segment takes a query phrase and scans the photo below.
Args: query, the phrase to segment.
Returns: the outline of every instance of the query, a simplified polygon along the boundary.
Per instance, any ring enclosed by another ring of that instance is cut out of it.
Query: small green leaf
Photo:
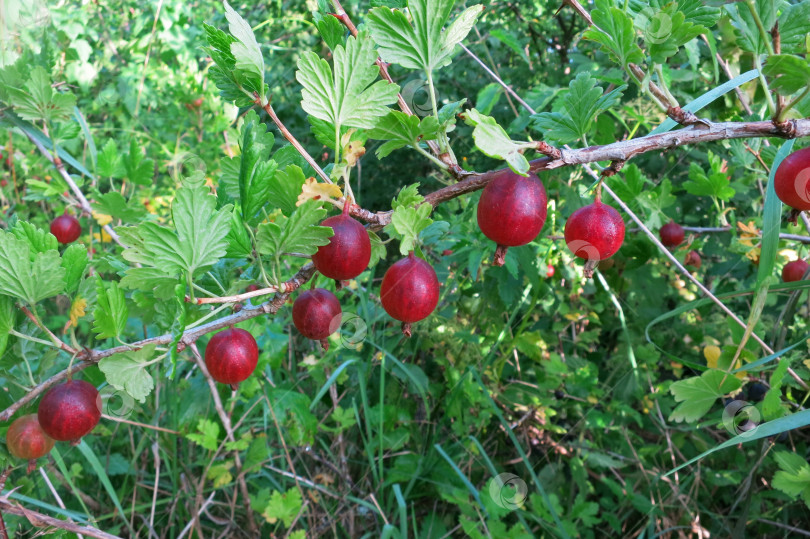
[[[379,159],[384,158],[394,150],[408,146],[414,146],[422,140],[433,140],[437,138],[439,130],[439,124],[434,116],[428,116],[420,121],[419,117],[392,110],[384,117],[379,120],[374,128],[366,131],[367,138],[388,141],[377,149],[376,154]]]
[[[16,310],[13,299],[11,297],[4,295],[0,295],[0,357],[2,357],[7,345],[9,336],[9,331],[14,328]]]
[[[698,196],[708,196],[715,197],[721,200],[728,200],[735,195],[735,191],[730,185],[728,173],[718,170],[714,170],[707,176],[701,165],[691,162],[689,172],[689,181],[684,182],[683,187],[689,193]]]
[[[335,17],[330,14],[325,16],[318,12],[313,13],[313,21],[319,33],[324,41],[331,50],[334,50],[337,46],[343,42],[346,30],[342,23]]]
[[[424,201],[424,197],[418,193],[419,183],[414,183],[401,189],[397,195],[397,197],[392,200],[392,209],[395,210],[400,207],[405,207],[416,206],[420,204]]]
[[[386,62],[398,64],[406,68],[430,72],[449,64],[456,45],[466,37],[484,8],[480,5],[471,6],[462,12],[443,32],[442,28],[447,24],[454,4],[454,0],[408,0],[408,11],[412,18],[412,22],[408,20],[404,12],[386,7],[373,8],[369,13],[367,19],[374,40],[380,49],[380,55]]]
[[[786,6],[782,9],[782,14],[779,20],[779,30],[782,52],[790,54],[802,54],[807,52],[807,47],[806,42],[808,34],[810,34],[810,0],[803,0],[802,2]]]
[[[148,345],[141,349],[115,354],[99,361],[99,368],[105,375],[108,383],[118,390],[124,391],[139,402],[144,403],[147,396],[151,393],[155,386],[153,378],[148,372],[146,363],[153,358],[155,351],[155,345]]]
[[[289,217],[295,210],[298,197],[306,180],[304,173],[300,167],[296,165],[288,165],[287,167],[276,172],[274,177],[270,183],[268,192],[272,205],[280,209],[285,216]]]
[[[396,237],[400,240],[400,250],[401,254],[406,255],[414,249],[420,232],[429,226],[433,221],[429,216],[434,208],[429,204],[422,204],[416,207],[399,206],[394,211],[391,218],[391,223],[385,227],[385,231],[391,236]]]
[[[230,229],[226,238],[228,245],[226,257],[233,258],[247,258],[252,252],[252,244],[249,235],[238,211],[233,211],[231,217]]]
[[[481,114],[475,109],[471,109],[462,115],[467,124],[474,126],[473,137],[477,148],[484,154],[494,158],[504,160],[514,172],[526,176],[529,170],[529,162],[520,152],[534,145],[530,143],[513,141],[494,118]]]
[[[122,160],[125,171],[124,177],[130,181],[138,185],[147,186],[151,185],[154,172],[154,161],[150,159],[145,159],[141,153],[141,146],[135,139],[131,139],[129,153],[124,156]]]
[[[68,246],[62,254],[61,266],[65,269],[65,292],[70,295],[76,291],[87,267],[89,261],[87,251],[85,247],[75,243]]]
[[[124,168],[120,153],[114,139],[109,138],[98,155],[98,160],[96,170],[96,174],[101,177],[108,177],[119,178],[123,177],[126,172]]]
[[[210,420],[203,418],[198,421],[196,433],[187,434],[186,438],[210,451],[215,451],[219,445],[219,440],[220,428],[218,424]]]
[[[263,217],[261,210],[270,199],[270,185],[276,171],[277,164],[269,158],[274,144],[274,136],[260,120],[255,111],[251,110],[247,114],[242,125],[239,143],[241,151],[241,158],[239,176],[239,193],[243,216],[247,223],[254,227]]]
[[[125,222],[136,222],[142,219],[146,215],[146,211],[144,207],[136,201],[132,202],[128,202],[121,194],[115,191],[111,191],[104,194],[97,194],[91,204],[93,211],[102,214],[111,216],[118,220]]]
[[[116,281],[110,281],[107,287],[97,274],[96,279],[97,303],[94,312],[94,324],[93,329],[99,339],[115,338],[121,335],[125,329],[129,314],[124,294]]]
[[[31,70],[29,79],[25,84],[25,90],[12,87],[6,87],[8,99],[14,110],[21,118],[30,121],[66,121],[71,119],[76,102],[76,97],[70,93],[60,93],[55,91],[51,84],[51,78],[42,66],[36,66]]]
[[[326,211],[320,207],[322,203],[313,200],[309,200],[297,208],[289,218],[280,215],[275,222],[262,223],[259,227],[257,235],[258,250],[261,254],[277,256],[293,253],[308,255],[314,254],[319,246],[327,244],[334,233],[331,228],[317,225],[325,218]]]
[[[31,248],[29,241],[16,238],[15,234],[5,231],[0,231],[0,293],[20,299],[30,304],[34,304],[41,300],[62,293],[65,287],[65,270],[62,266],[58,251],[54,249],[41,252],[37,252]]]
[[[810,85],[810,63],[807,59],[792,55],[782,54],[770,56],[767,60],[766,64],[763,69],[763,73],[771,80],[771,89],[778,92],[790,95],[806,88]]]
[[[303,502],[300,491],[296,488],[291,488],[285,493],[274,491],[262,513],[262,515],[268,523],[273,524],[281,520],[285,527],[289,527],[298,516],[302,509]]]
[[[309,114],[339,127],[373,128],[377,119],[389,112],[387,105],[395,102],[399,89],[397,85],[380,80],[374,83],[380,72],[374,63],[377,57],[371,41],[361,34],[358,38],[350,37],[345,46],[340,45],[335,48],[333,55],[335,68],[333,72],[328,63],[313,52],[304,52],[298,62],[297,80],[302,84],[302,107]]]
[[[738,389],[741,385],[740,380],[728,373],[715,369],[709,369],[697,377],[693,377],[674,382],[670,387],[670,391],[679,404],[670,415],[669,420],[677,422],[694,422],[706,414],[717,399]]]
[[[614,5],[613,0],[595,0],[595,8],[590,12],[595,26],[586,31],[582,37],[599,43],[612,59],[624,68],[631,63],[640,63],[644,61],[644,54],[636,42],[635,32],[633,22],[627,14]]]

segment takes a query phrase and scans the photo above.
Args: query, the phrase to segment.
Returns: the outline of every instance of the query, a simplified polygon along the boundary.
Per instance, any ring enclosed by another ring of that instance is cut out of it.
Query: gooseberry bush
[[[806,399],[810,391],[807,290],[810,193],[810,0],[748,0],[730,3],[670,0],[463,3],[446,0],[327,1],[252,3],[101,0],[87,4],[22,2],[1,5],[0,100],[0,378],[0,536],[30,537],[33,528],[94,537],[448,537],[570,537],[665,536],[686,528],[699,535],[775,536],[806,527],[810,495]]]

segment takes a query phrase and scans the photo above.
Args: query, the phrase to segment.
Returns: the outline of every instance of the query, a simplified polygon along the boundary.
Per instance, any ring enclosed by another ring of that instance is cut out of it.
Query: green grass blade
[[[450,466],[462,481],[468,490],[480,507],[484,515],[488,516],[488,512],[481,501],[479,492],[476,488],[463,473],[461,470],[445,451],[441,447],[437,442],[434,447]]]
[[[354,359],[350,359],[341,364],[332,374],[327,380],[324,385],[314,397],[310,406],[310,411],[312,411],[330,388],[336,381],[342,372],[357,360]]]
[[[102,485],[109,495],[121,518],[132,535],[134,536],[135,532],[131,527],[116,492],[111,483],[105,469],[103,467],[93,451],[83,439],[77,447],[87,460],[96,473]]]
[[[696,112],[702,109],[723,95],[748,82],[755,79],[759,76],[759,72],[755,69],[738,76],[721,85],[716,87],[700,96],[682,108],[684,111]],[[667,132],[679,125],[673,120],[669,118],[648,134],[653,135]]]
[[[74,116],[81,128],[86,140],[88,149],[94,171],[96,170],[97,164],[97,149],[94,140],[94,138],[89,128],[83,115],[78,107],[74,107]]]
[[[794,414],[776,419],[772,421],[764,423],[752,430],[745,432],[730,439],[704,452],[666,473],[663,477],[666,477],[692,464],[717,451],[743,443],[752,441],[776,435],[786,431],[797,429],[805,426],[810,425],[810,410],[804,410]]]
[[[762,243],[757,278],[757,290],[767,289],[767,279],[772,276],[775,267],[781,227],[782,209],[782,203],[776,195],[774,185],[774,177],[778,166],[788,155],[793,148],[794,140],[788,140],[783,143],[778,152],[771,167],[766,193],[763,213],[762,232]]]
[[[399,484],[393,484],[393,489],[399,511],[400,527],[400,535],[403,539],[407,539],[408,535],[408,525],[407,506],[403,497],[400,486]]]

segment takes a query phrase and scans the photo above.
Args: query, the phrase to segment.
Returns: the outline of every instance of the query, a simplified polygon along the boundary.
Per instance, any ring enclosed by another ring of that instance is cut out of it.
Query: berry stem
[[[504,245],[498,244],[493,258],[493,266],[503,266],[505,262],[505,258],[508,248],[508,247]]]
[[[411,323],[403,322],[402,325],[402,332],[406,337],[410,338],[412,335],[412,325]]]

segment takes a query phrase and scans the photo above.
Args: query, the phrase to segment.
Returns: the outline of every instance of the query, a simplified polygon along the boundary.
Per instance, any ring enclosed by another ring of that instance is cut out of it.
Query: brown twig
[[[186,302],[193,302],[198,305],[207,304],[236,303],[259,296],[263,296],[275,293],[279,291],[279,288],[275,286],[243,293],[238,295],[217,297],[205,298],[197,298],[193,300],[187,295],[185,299]],[[282,283],[280,291],[284,292],[284,284]]]
[[[326,183],[333,183],[329,177],[300,143],[281,121],[269,101],[262,106],[260,97],[256,94],[256,104],[262,107],[279,129],[282,134],[285,138],[299,153],[316,172]]]
[[[58,345],[60,349],[74,356],[79,354],[79,352],[66,344],[49,330],[45,325],[41,323],[25,305],[18,305],[19,309],[40,329],[47,334],[53,343]]]

